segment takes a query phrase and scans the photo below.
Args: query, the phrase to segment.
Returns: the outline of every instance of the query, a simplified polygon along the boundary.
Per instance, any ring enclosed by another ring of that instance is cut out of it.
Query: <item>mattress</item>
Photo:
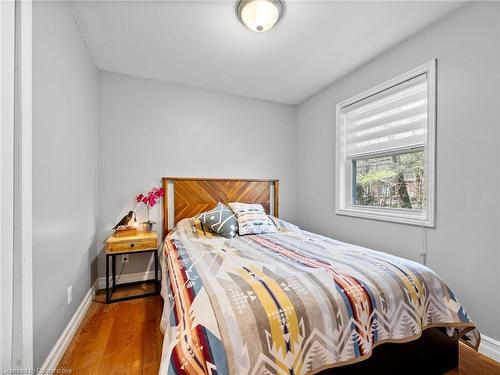
[[[287,231],[269,234],[239,236],[229,239],[212,234],[196,219],[183,219],[164,241],[162,262],[162,295],[165,301],[161,329],[165,332],[160,374],[313,374],[325,369],[357,362],[369,357],[374,347],[386,342],[406,342],[417,339],[425,328],[443,327],[465,339],[468,344],[477,348],[480,339],[475,326],[450,288],[430,269],[418,263],[380,252],[342,242],[302,230],[289,224]]]

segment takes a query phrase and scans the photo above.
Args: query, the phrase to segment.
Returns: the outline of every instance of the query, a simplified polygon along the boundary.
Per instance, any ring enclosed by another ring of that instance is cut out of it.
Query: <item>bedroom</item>
[[[2,48],[1,210],[0,367],[4,373],[124,374],[129,373],[401,373],[500,374],[500,201],[497,194],[500,188],[500,3],[476,1],[174,1],[25,1],[1,2]],[[212,233],[224,227],[198,215],[217,206],[234,233]],[[199,353],[175,337],[189,317],[189,339],[210,342]],[[130,235],[121,236],[112,228],[129,213]],[[176,276],[187,278],[184,287],[175,287]],[[152,296],[116,301],[143,292]],[[189,314],[178,308],[192,302]],[[237,202],[263,206],[242,207]]]

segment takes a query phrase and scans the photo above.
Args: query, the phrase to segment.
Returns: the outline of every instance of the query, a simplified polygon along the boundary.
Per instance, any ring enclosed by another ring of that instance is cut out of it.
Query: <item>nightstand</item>
[[[106,241],[106,303],[110,303],[138,298],[159,294],[158,261],[158,234],[155,232],[137,232],[137,234],[129,236],[110,236]],[[116,267],[115,256],[118,255],[144,253],[154,253],[155,278],[143,281],[126,283],[116,284]],[[151,292],[114,299],[110,299],[117,286],[126,286],[145,282],[154,282],[154,292]],[[110,287],[109,268],[110,259],[111,261],[111,266],[112,278]]]

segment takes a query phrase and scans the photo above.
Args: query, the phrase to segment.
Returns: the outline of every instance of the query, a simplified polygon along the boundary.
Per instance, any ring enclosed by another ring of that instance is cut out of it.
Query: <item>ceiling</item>
[[[289,104],[297,104],[357,67],[462,5],[462,2],[408,1],[389,2],[385,1],[294,1],[287,0],[284,16],[273,29],[264,33],[256,33],[244,28],[235,15],[235,1],[159,1],[127,2],[108,1],[73,2],[71,7],[94,62],[99,69],[140,77],[185,84]]]

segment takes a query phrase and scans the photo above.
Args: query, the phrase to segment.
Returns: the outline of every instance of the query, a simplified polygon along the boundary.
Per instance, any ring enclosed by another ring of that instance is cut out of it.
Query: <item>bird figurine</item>
[[[121,226],[126,226],[124,227],[129,228],[128,222],[129,223],[131,219],[132,221],[132,217],[134,217],[135,222],[136,220],[134,211],[129,211],[128,214],[123,217],[123,218],[112,228],[116,230],[117,228]]]

